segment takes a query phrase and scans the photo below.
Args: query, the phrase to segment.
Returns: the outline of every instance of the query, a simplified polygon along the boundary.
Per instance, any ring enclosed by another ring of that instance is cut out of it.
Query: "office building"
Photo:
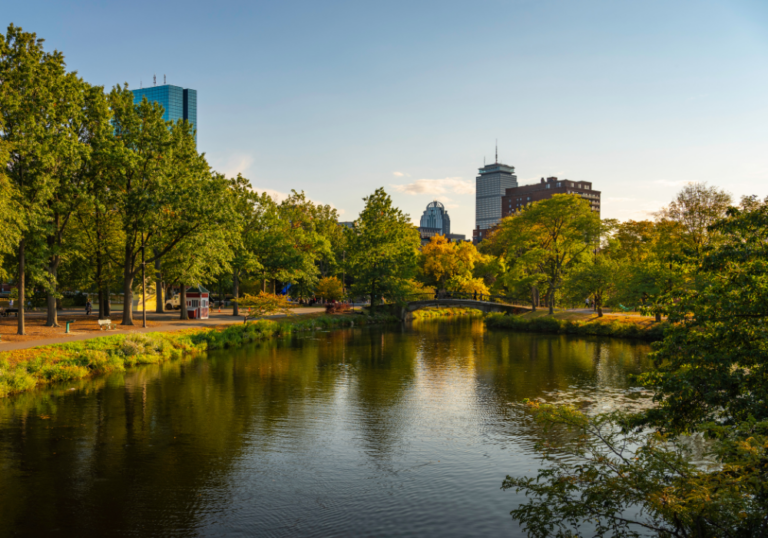
[[[530,185],[525,185],[507,189],[501,201],[501,207],[503,218],[514,214],[527,204],[547,199],[556,194],[578,194],[589,202],[592,211],[600,213],[601,201],[601,193],[592,189],[592,182],[565,180],[559,180],[556,176],[555,177],[541,178],[540,182]]]
[[[145,96],[151,102],[155,102],[163,106],[164,110],[163,118],[167,121],[175,121],[180,119],[184,119],[190,122],[195,131],[195,140],[197,140],[197,91],[193,89],[185,89],[177,86],[165,85],[146,88],[131,90],[134,95],[134,103],[140,103]]]
[[[514,167],[497,162],[479,169],[479,174],[476,179],[476,213],[475,226],[476,230],[486,230],[492,228],[498,224],[502,218],[501,199],[507,189],[517,187],[517,178]]]
[[[450,234],[450,218],[444,204],[438,201],[434,201],[428,204],[420,220],[419,232],[421,237],[422,245],[428,243],[431,237],[438,235],[444,236],[449,242],[464,241],[466,236],[459,234]]]
[[[446,236],[450,234],[450,218],[445,208],[444,204],[438,201],[434,201],[428,204],[420,220],[420,228],[428,228],[437,229],[439,234]]]

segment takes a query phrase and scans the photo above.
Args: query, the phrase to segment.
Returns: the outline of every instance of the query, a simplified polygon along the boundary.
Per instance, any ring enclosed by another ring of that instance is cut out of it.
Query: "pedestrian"
[[[586,308],[589,308],[590,306],[590,299],[588,296],[585,300]]]
[[[474,299],[476,302],[477,298],[477,292],[475,289],[474,294]]]
[[[92,304],[90,299],[88,299],[85,306],[86,314],[86,315],[90,315],[92,311]]]

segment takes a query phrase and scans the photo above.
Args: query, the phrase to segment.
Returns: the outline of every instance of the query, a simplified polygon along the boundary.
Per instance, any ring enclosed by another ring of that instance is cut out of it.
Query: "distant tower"
[[[476,213],[475,226],[477,230],[485,230],[493,227],[501,221],[502,215],[502,198],[507,188],[513,188],[518,186],[514,167],[498,162],[498,143],[496,149],[496,160],[494,164],[486,165],[479,169],[479,174],[476,179]]]
[[[420,228],[426,228],[439,230],[439,234],[447,237],[450,233],[450,218],[443,204],[438,201],[434,201],[429,203],[420,220]]]
[[[151,102],[155,102],[161,105],[164,110],[163,119],[167,121],[175,121],[180,119],[184,119],[188,121],[196,131],[197,129],[197,91],[193,89],[185,89],[177,86],[165,84],[161,86],[156,86],[131,90],[134,95],[134,103],[140,103],[145,96]],[[156,83],[156,76],[153,76],[153,83]],[[195,133],[195,139],[197,139],[197,133]]]

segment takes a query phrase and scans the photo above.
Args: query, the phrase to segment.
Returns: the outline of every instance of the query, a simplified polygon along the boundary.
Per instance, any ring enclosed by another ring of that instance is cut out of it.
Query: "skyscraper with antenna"
[[[501,221],[502,215],[502,198],[507,188],[513,188],[518,186],[514,167],[499,162],[498,153],[498,140],[495,149],[495,163],[482,166],[479,170],[479,174],[476,178],[476,212],[474,238],[482,239],[487,232]]]
[[[164,84],[160,86],[156,86],[156,75],[153,75],[153,86],[148,88],[143,88],[131,90],[134,96],[134,103],[140,103],[145,96],[151,102],[155,102],[161,105],[164,110],[163,118],[167,121],[175,121],[180,119],[184,119],[188,121],[196,131],[197,129],[197,91],[193,89],[187,89],[177,86],[165,84],[167,76],[163,75],[163,80]],[[194,139],[197,140],[197,132]]]

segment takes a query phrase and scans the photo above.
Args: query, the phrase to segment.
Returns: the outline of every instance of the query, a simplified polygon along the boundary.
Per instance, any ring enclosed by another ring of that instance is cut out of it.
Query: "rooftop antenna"
[[[498,139],[496,139],[496,148],[495,161],[497,165],[498,163]]]
[[[143,88],[143,81],[140,80],[140,88]]]
[[[166,83],[166,76],[164,73],[164,86]]]
[[[153,86],[156,86],[156,75],[153,75]]]

